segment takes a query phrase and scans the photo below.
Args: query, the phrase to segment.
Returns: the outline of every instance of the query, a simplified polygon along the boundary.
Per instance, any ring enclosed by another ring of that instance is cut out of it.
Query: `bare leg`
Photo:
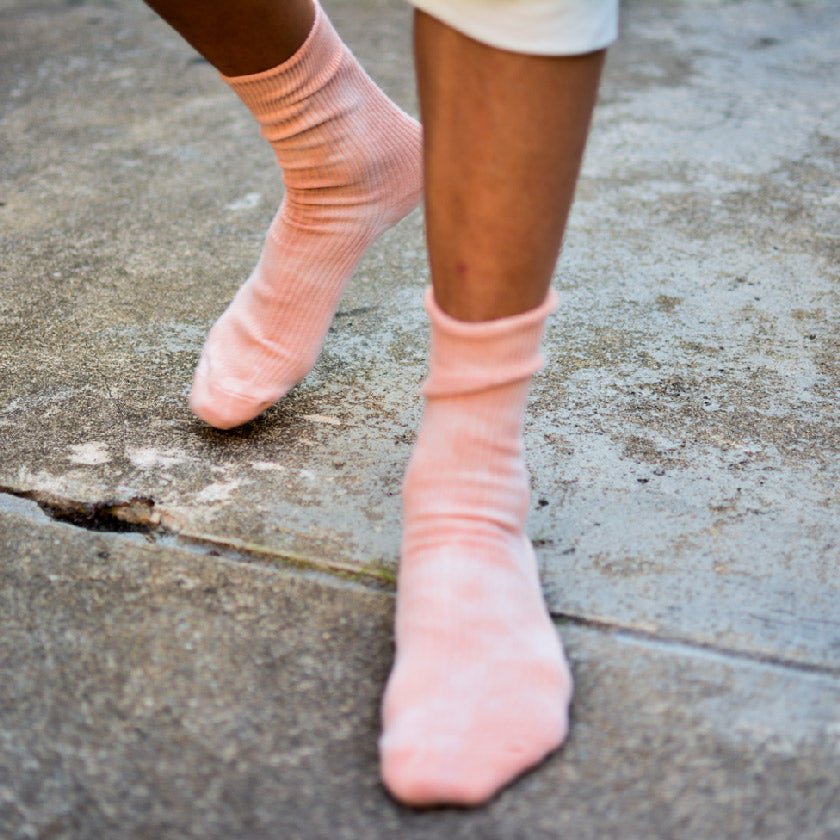
[[[432,276],[437,303],[449,314],[461,320],[483,321],[532,309],[543,301],[555,263],[572,200],[604,58],[604,51],[571,57],[531,56],[494,49],[473,40],[420,11],[415,17],[415,50],[424,139],[427,233]]]
[[[397,595],[396,658],[383,703],[383,732],[380,747],[383,781],[396,797],[413,805],[481,803],[559,746],[565,738],[572,685],[562,648],[541,596],[536,559],[525,531],[529,494],[520,430],[531,376],[541,365],[540,341],[555,296],[547,292],[572,198],[603,61],[603,52],[574,57],[541,58],[502,51],[478,43],[420,12],[415,29],[418,80],[425,135],[427,229],[434,293],[425,300],[432,324],[432,345],[424,415],[403,488],[404,526]]]
[[[144,0],[147,4],[175,29],[192,46],[226,76],[236,76],[256,73],[276,66],[289,59],[303,43],[312,27],[315,11],[312,0]]]

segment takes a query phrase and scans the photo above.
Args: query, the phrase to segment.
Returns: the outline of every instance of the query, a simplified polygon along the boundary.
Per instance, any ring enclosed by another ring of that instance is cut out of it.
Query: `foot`
[[[418,123],[394,105],[370,79],[339,39],[320,7],[310,36],[295,56],[280,67],[259,74],[227,80],[257,118],[284,171],[286,196],[272,223],[258,265],[209,333],[194,375],[190,406],[195,414],[217,428],[228,429],[248,422],[278,400],[307,374],[316,361],[347,280],[371,243],[418,204],[421,193],[421,131]]]
[[[529,503],[528,479],[522,455],[521,424],[531,375],[541,364],[539,345],[545,320],[553,305],[552,296],[538,310],[485,323],[467,324],[451,319],[427,296],[427,306],[432,322],[432,351],[423,420],[403,488],[404,533],[397,592],[396,657],[383,702],[383,733],[380,743],[381,773],[386,787],[400,800],[411,805],[480,804],[560,745],[565,738],[572,681],[555,628],[542,599],[535,556],[524,529]]]

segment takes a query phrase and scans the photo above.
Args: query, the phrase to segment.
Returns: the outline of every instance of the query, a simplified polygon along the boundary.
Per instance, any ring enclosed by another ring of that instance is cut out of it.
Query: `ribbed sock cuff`
[[[429,365],[429,374],[423,385],[422,392],[425,397],[471,393],[526,379],[540,369],[544,363],[541,347],[547,318],[558,306],[558,295],[550,289],[543,303],[534,309],[515,315],[484,322],[467,322],[456,319],[444,312],[434,299],[433,290],[428,288],[425,295],[425,306],[432,325],[432,344]]]
[[[234,91],[261,123],[264,115],[274,113],[280,102],[290,104],[307,99],[313,92],[321,88],[337,72],[346,48],[320,5],[316,1],[314,22],[308,36],[297,52],[286,61],[275,67],[258,73],[231,77],[220,74],[222,78]]]

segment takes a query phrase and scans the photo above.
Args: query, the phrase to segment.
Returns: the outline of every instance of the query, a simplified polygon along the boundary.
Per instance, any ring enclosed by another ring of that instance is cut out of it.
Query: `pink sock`
[[[572,683],[559,639],[542,599],[535,556],[524,529],[529,503],[528,479],[522,456],[521,425],[531,376],[542,364],[540,345],[546,318],[556,304],[553,292],[537,310],[484,323],[458,322],[439,309],[430,291],[425,302],[432,322],[432,353],[424,393],[427,400],[421,428],[403,488],[404,530],[396,609],[396,657],[383,702],[383,732],[380,742],[382,780],[396,798],[410,805],[452,804],[473,805],[485,801],[524,770],[536,764],[564,741]]]
[[[279,399],[309,372],[319,353],[346,282],[369,244],[418,204],[421,192],[421,134],[419,124],[393,104],[366,74],[341,41],[323,11],[318,7],[312,31],[298,52],[280,67],[253,75],[225,79],[259,121],[264,136],[271,142],[284,173],[285,198],[271,225],[259,263],[209,333],[194,375],[190,406],[198,416],[217,428],[232,428],[254,418]]]

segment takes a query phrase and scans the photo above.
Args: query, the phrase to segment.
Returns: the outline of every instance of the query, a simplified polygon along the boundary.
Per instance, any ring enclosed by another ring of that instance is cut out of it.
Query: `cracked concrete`
[[[419,416],[417,386],[424,373],[427,328],[419,299],[427,276],[420,212],[383,237],[359,266],[313,375],[261,419],[231,434],[207,429],[185,407],[191,372],[206,330],[250,269],[283,190],[272,159],[246,112],[210,69],[139,3],[0,0],[0,107],[0,673],[0,835],[15,837],[130,837],[561,837],[840,837],[840,583],[840,420],[838,346],[840,124],[836,3],[775,1],[625,2],[621,41],[612,49],[564,252],[554,281],[563,303],[546,336],[549,366],[537,377],[526,432],[534,488],[530,524],[550,607],[574,661],[578,689],[571,743],[560,755],[477,814],[412,814],[394,806],[377,786],[375,767],[376,705],[389,660],[391,592],[399,542],[399,484]],[[410,11],[395,0],[332,0],[332,17],[368,69],[405,108],[416,110],[410,59]],[[28,499],[100,522],[132,517],[149,532],[94,533],[52,520]]]

